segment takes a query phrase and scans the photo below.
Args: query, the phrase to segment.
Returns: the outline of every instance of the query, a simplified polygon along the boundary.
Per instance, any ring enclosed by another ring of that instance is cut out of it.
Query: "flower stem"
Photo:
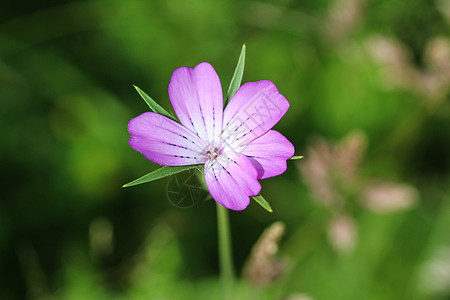
[[[219,251],[220,269],[221,277],[223,288],[223,294],[225,300],[232,299],[233,283],[234,270],[233,269],[232,248],[230,231],[228,210],[216,202],[217,214],[218,236]]]

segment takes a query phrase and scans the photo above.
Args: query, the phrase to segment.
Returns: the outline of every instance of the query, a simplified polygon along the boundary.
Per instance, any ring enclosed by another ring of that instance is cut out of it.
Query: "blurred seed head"
[[[449,24],[450,22],[450,2],[447,0],[437,0],[436,2],[437,8],[446,19]]]
[[[307,151],[305,160],[298,162],[299,169],[315,200],[333,210],[340,212],[347,197],[356,194],[364,208],[377,213],[389,213],[407,209],[413,206],[419,200],[419,194],[416,188],[408,184],[401,184],[378,180],[372,180],[366,183],[359,180],[359,171],[367,144],[367,137],[363,132],[355,130],[346,135],[339,143],[334,144],[319,138],[313,141]],[[343,221],[337,225],[344,228]]]
[[[287,300],[312,300],[314,299],[305,294],[294,294],[289,296],[288,297],[284,299]]]
[[[368,39],[368,48],[369,52],[375,59],[381,63],[388,63],[400,65],[406,63],[406,60],[410,59],[410,54],[408,50],[404,46],[392,39],[388,37],[380,35],[375,35]]]
[[[111,254],[113,250],[113,228],[112,224],[108,219],[101,217],[94,219],[91,223],[89,227],[89,232],[90,244],[91,250],[94,255],[99,257]]]
[[[418,202],[419,195],[418,191],[411,185],[405,184],[399,184],[382,181],[371,181],[361,192],[361,197],[362,205],[369,210],[376,213],[390,213],[405,210],[411,207]]]
[[[326,206],[332,206],[339,202],[342,202],[341,196],[332,184],[331,176],[333,165],[333,151],[330,144],[321,138],[316,138],[311,144],[307,151],[306,158],[298,166],[315,200],[320,203]]]
[[[363,11],[365,0],[336,0],[333,4],[328,13],[328,16],[325,21],[324,30],[324,34],[327,39],[334,42],[338,42],[346,39],[358,26],[362,18]]]
[[[421,69],[413,65],[410,51],[402,44],[388,37],[378,35],[370,38],[367,43],[368,51],[375,61],[379,63],[382,68],[383,76],[390,88],[401,88],[412,92],[416,94],[422,99],[429,108],[434,108],[444,100],[450,88],[450,42],[447,38],[441,37],[432,38],[426,45],[424,57],[425,67]]]
[[[272,282],[283,274],[286,268],[285,264],[279,259],[275,258],[275,256],[278,251],[278,244],[285,231],[285,225],[281,222],[276,222],[266,229],[253,247],[249,258],[244,267],[243,274],[244,278],[257,285],[262,286],[266,285]]]
[[[405,46],[394,40],[388,37],[380,35],[375,35],[368,40],[367,45],[368,51],[372,58],[383,67],[383,74],[391,88],[401,87],[408,89],[414,89],[416,88],[414,84],[418,75],[415,69],[411,65],[411,54]]]
[[[424,59],[427,66],[427,71],[423,72],[420,83],[424,93],[431,101],[439,103],[441,99],[445,99],[446,94],[450,91],[450,39],[443,37],[433,37],[427,44],[425,48]]]
[[[340,171],[340,175],[343,181],[349,183],[347,184],[352,184],[357,178],[363,156],[367,146],[367,138],[363,131],[355,130],[346,135],[342,140],[337,146],[335,151],[336,163],[336,168]]]
[[[419,280],[420,286],[422,290],[428,294],[432,294],[436,297],[440,298],[439,295],[448,295],[450,292],[450,247],[442,247],[437,249],[434,254],[430,261],[426,262],[421,269]]]
[[[332,218],[328,228],[328,237],[331,244],[336,251],[340,253],[347,253],[351,252],[354,248],[356,242],[357,236],[357,227],[355,222],[353,218],[347,215],[341,214],[343,215],[338,215]]]
[[[425,47],[425,51],[424,58],[428,66],[434,69],[444,69],[447,73],[450,72],[450,40],[447,38],[441,36],[439,37],[435,37],[430,40]]]
[[[309,187],[312,194],[316,201],[328,207],[338,207],[343,204],[344,199],[343,190],[352,186],[358,180],[358,173],[363,155],[367,144],[367,139],[364,133],[360,131],[353,131],[346,135],[339,144],[334,144],[326,141],[320,138],[316,138],[308,149],[304,161],[299,162],[298,166],[303,176],[306,183]]]

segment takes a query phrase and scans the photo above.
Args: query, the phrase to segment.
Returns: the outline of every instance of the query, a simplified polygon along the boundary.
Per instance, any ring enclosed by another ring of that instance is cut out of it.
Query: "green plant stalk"
[[[232,298],[233,290],[233,282],[234,272],[233,267],[232,248],[230,228],[229,221],[229,217],[228,210],[216,202],[217,215],[218,235],[219,256],[221,280],[223,287],[223,291],[224,299],[227,300],[234,299]]]

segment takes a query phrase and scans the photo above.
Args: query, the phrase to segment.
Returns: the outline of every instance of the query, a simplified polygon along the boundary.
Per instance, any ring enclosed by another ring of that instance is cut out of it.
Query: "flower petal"
[[[132,119],[128,125],[128,130],[132,135],[129,141],[131,147],[144,155],[147,159],[158,164],[170,166],[174,166],[200,164],[205,162],[206,158],[200,154],[203,150],[205,146],[203,141],[197,136],[180,124],[164,116],[151,112],[146,112]]]
[[[193,68],[183,67],[179,68],[174,71],[169,84],[169,97],[176,114],[183,125],[199,135],[205,141],[211,142],[218,141],[222,130],[223,104],[223,100],[222,89],[219,77],[213,67],[208,63],[202,63]]]
[[[259,137],[269,130],[279,121],[289,108],[289,103],[284,96],[279,93],[276,87],[272,82],[265,80],[266,81],[250,82],[242,85],[235,94],[225,109],[223,121],[223,133],[222,137],[226,144],[234,149],[252,141]]]
[[[257,174],[256,170],[249,159],[245,156],[237,153],[233,153],[228,155],[222,155],[219,160],[210,161],[205,164],[205,179],[208,189],[215,201],[227,208],[234,210],[242,210],[246,208],[250,201],[249,197],[257,195],[261,191],[261,186],[256,178]]]
[[[287,168],[286,160],[292,157],[294,154],[295,149],[291,142],[279,132],[274,130],[269,130],[267,133],[247,144],[238,148],[239,152],[249,157],[258,173],[258,179],[263,179],[279,175],[285,172]]]

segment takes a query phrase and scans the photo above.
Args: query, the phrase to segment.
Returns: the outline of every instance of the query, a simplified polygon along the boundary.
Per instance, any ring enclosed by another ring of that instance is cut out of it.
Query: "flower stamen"
[[[205,149],[205,150],[203,154],[208,160],[215,160],[223,153],[223,149],[216,145],[208,145]]]

